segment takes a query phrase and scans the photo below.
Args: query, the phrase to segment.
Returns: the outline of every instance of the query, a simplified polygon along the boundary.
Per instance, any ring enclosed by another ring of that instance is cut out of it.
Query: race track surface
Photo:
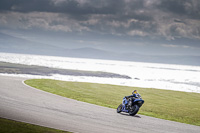
[[[130,116],[126,114],[117,114],[115,109],[112,109],[78,101],[66,98],[42,91],[25,85],[23,83],[24,78],[8,77],[4,76],[0,76],[0,117],[6,118],[29,123],[49,127],[69,131],[73,132],[86,133],[128,133],[132,132],[145,133],[200,133],[200,127],[181,123],[164,120],[145,116],[142,115]]]

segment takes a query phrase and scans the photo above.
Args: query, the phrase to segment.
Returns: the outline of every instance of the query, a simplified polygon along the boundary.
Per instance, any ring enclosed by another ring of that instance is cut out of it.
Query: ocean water
[[[94,59],[72,58],[65,57],[47,56],[36,55],[18,54],[4,53],[0,53],[0,61],[6,62],[23,64],[28,65],[35,65],[56,68],[82,70],[97,71],[110,72],[129,76],[133,79],[109,78],[92,77],[80,76],[74,76],[60,75],[56,74],[51,76],[40,76],[20,74],[16,75],[17,74],[0,74],[2,75],[23,77],[34,78],[46,78],[62,80],[67,81],[74,81],[85,82],[98,83],[119,85],[137,87],[153,88],[162,89],[181,91],[190,92],[200,93],[200,66],[190,66],[178,65],[164,64],[150,63],[134,62],[122,61],[104,60]]]

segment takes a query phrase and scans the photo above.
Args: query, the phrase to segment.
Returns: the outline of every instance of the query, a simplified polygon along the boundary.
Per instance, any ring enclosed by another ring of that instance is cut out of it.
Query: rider
[[[134,90],[132,93],[132,95],[126,96],[125,97],[127,101],[129,98],[133,98],[134,99],[139,97],[140,95],[141,94],[137,93],[137,90]],[[129,102],[128,100],[126,103],[125,101],[125,105],[126,107]]]
[[[126,96],[124,97],[127,99],[131,97],[135,97],[135,98],[139,97],[139,93],[137,93],[137,90],[134,90],[132,93],[132,95]]]

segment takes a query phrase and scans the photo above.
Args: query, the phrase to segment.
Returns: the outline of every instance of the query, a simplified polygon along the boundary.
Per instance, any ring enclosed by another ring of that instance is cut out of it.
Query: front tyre
[[[117,113],[120,113],[122,110],[122,104],[120,104],[117,109]]]
[[[132,106],[130,108],[129,115],[134,116],[136,113],[137,115],[137,113],[139,110],[139,106],[137,105]]]

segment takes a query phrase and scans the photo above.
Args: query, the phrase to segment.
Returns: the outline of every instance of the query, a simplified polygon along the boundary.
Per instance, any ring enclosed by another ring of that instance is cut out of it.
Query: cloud
[[[68,17],[67,16],[63,16],[56,13],[40,12],[32,12],[24,14],[25,13],[15,12],[10,12],[8,13],[0,13],[0,22],[3,22],[0,24],[0,28],[3,29],[20,29],[27,30],[36,29],[40,29],[52,31],[61,31],[68,32],[79,31],[79,32],[84,30],[85,31],[89,31],[89,28],[81,25],[74,20],[72,19],[68,19]]]
[[[161,46],[168,48],[178,48],[189,49],[187,48],[191,49],[193,49],[195,48],[187,45],[181,45],[167,44],[162,44]]]
[[[177,38],[181,38],[200,39],[200,1],[196,0],[41,0],[43,1],[35,0],[30,1],[24,0],[0,0],[0,28],[21,29],[25,29],[29,30],[37,28],[37,29],[46,30],[68,32],[88,32],[104,34],[109,34],[119,36],[129,36],[131,37],[136,36],[154,39],[163,38],[167,40],[173,40]]]
[[[183,18],[183,16],[187,18],[198,19],[200,19],[200,1],[196,0],[163,0],[158,4],[157,4],[156,8],[160,9],[161,10],[166,12],[173,13],[175,15],[181,15]]]

